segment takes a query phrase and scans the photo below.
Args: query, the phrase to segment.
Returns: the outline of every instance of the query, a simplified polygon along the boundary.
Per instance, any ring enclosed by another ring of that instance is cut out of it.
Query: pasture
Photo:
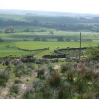
[[[6,34],[4,33],[0,33],[0,38],[4,39],[3,40],[3,42],[0,42],[0,57],[11,55],[14,56],[18,56],[31,54],[34,55],[38,56],[42,57],[41,56],[46,54],[53,53],[53,49],[54,50],[58,48],[65,48],[69,47],[72,48],[79,47],[79,34],[81,33],[77,32],[64,31],[60,31],[52,30],[54,34],[52,36],[51,34],[49,35],[50,30],[49,30],[45,32],[30,32],[14,33],[10,33]],[[82,40],[90,39],[93,41],[89,42],[91,41],[82,41],[81,46],[82,47],[87,47],[91,45],[92,46],[96,46],[99,41],[99,37],[98,33],[84,32],[82,32],[82,37],[81,35]],[[32,51],[24,51],[17,49],[17,47],[22,49],[33,50],[44,48],[49,48],[49,50],[41,52],[40,50],[40,52]],[[35,38],[40,38],[40,39],[44,38],[47,40],[45,41],[36,41],[32,40]],[[57,37],[58,38],[62,36],[64,41],[57,41]],[[70,41],[66,41],[66,39],[70,39]],[[76,39],[78,41],[73,41]]]
[[[28,41],[24,42],[20,41],[22,42],[15,42],[16,46],[20,48],[33,50],[36,49],[44,48],[48,48],[48,46],[50,50],[53,51],[53,50],[59,48],[57,47],[62,48],[68,48],[66,47],[75,48],[75,47],[78,48],[79,46],[79,42],[38,42]],[[83,42],[82,45],[82,47],[87,47],[91,45],[95,46],[96,45],[98,44],[94,42]]]

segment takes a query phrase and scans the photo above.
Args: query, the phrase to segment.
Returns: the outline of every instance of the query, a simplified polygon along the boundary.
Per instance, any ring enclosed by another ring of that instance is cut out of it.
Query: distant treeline
[[[25,21],[24,19],[24,21],[20,19],[20,16],[19,19],[21,20],[15,20],[11,19],[9,20],[1,18],[0,19],[0,27],[15,26],[13,27],[18,26],[38,26],[42,27],[53,28],[57,30],[65,30],[69,31],[67,30],[77,31],[81,30],[94,31],[99,32],[99,31],[98,27],[99,28],[98,22],[99,22],[98,18],[88,19],[83,18],[79,18],[63,17],[39,17],[41,16],[37,17],[29,16],[28,17],[24,16]],[[92,25],[89,24],[92,23],[96,23]]]

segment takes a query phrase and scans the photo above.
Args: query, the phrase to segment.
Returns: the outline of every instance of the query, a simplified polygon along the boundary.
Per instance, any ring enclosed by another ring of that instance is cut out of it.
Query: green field
[[[37,42],[28,41],[24,42],[15,42],[16,46],[20,48],[33,50],[34,49],[47,48],[49,47],[52,52],[54,49],[57,49],[57,47],[62,48],[67,48],[68,47],[73,48],[77,47],[78,48],[80,44],[78,43],[80,42]],[[97,46],[96,42],[83,42],[82,45],[82,47],[87,47],[91,45],[95,46],[96,44]]]
[[[1,42],[0,43],[0,57],[5,56],[11,55],[14,56],[18,56],[30,54],[36,55],[41,57],[43,55],[48,54],[54,52],[52,51],[58,48],[58,47],[60,48],[64,48],[71,47],[69,48],[79,47],[80,44],[79,41],[79,34],[81,33],[77,32],[61,31],[57,31],[53,30],[54,34],[55,35],[49,35],[49,30],[45,32],[30,32],[14,33],[13,34],[11,33],[7,34],[3,33],[0,34],[0,38],[1,38],[5,41]],[[82,45],[80,46],[84,47],[87,47],[91,45],[92,46],[96,46],[99,41],[99,37],[97,33],[86,32],[82,32],[82,39],[90,39],[93,41],[91,42],[83,42],[81,43]],[[49,50],[41,52],[31,51],[24,51],[17,49],[17,47],[23,49],[33,50],[37,49],[48,48],[49,46]],[[41,38],[39,39],[45,38],[48,40],[46,41],[33,41],[34,37],[35,38],[37,37]],[[59,37],[63,37],[64,41],[60,42],[61,41],[57,41],[57,37],[58,39]],[[69,42],[67,42],[64,40],[68,38],[72,40]],[[76,42],[72,41],[75,39],[77,39],[78,41]]]

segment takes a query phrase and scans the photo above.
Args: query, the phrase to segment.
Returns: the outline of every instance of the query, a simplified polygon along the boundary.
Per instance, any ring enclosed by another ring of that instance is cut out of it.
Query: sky
[[[88,13],[99,14],[99,0],[0,0],[1,1],[0,4],[0,9],[13,9],[28,10],[35,10],[48,11],[52,11],[63,12],[67,12],[82,13]]]

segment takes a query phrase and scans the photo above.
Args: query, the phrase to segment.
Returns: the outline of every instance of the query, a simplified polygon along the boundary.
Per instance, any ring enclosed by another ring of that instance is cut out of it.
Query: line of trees
[[[0,19],[0,27],[3,27],[14,26],[12,27],[17,26],[38,26],[51,28],[55,28],[57,30],[64,30],[62,31],[68,30],[77,31],[82,30],[86,30],[99,32],[98,26],[99,28],[99,26],[93,25],[94,26],[90,25],[86,24],[87,25],[83,24],[78,24],[68,23],[70,24],[64,23],[65,24],[61,23],[55,23],[45,22],[41,22],[37,20],[28,22],[29,21],[25,21],[11,20],[5,20],[7,21],[3,20]],[[12,32],[14,30],[10,30],[8,27],[7,31],[8,33],[8,30]],[[29,31],[27,27],[24,31]],[[54,35],[52,34],[54,33],[50,32],[51,35]],[[94,28],[95,26],[96,28],[97,29]],[[5,31],[6,33],[6,30]]]

